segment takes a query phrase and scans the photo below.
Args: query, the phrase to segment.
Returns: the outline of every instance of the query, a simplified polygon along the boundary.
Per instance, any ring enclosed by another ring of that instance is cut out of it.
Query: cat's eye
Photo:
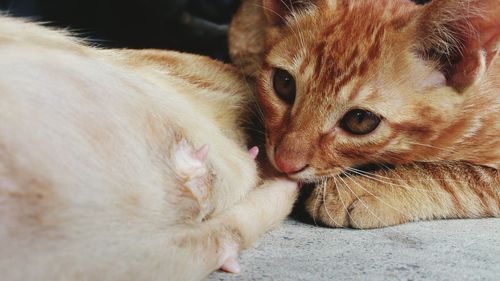
[[[291,74],[285,70],[281,69],[275,69],[273,76],[273,86],[274,90],[278,97],[284,101],[288,104],[293,104],[295,99],[296,89],[295,80]]]
[[[375,130],[378,126],[381,120],[378,116],[371,112],[367,110],[359,109],[353,109],[346,113],[342,119],[341,118],[340,127],[350,133],[357,135],[362,135],[367,134]]]

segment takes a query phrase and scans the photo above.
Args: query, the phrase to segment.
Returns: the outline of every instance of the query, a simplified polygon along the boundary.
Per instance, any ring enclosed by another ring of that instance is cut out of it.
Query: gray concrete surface
[[[279,228],[268,234],[253,247],[242,254],[240,258],[243,273],[235,275],[215,271],[207,280],[365,280],[500,280],[500,219],[460,220],[446,220],[411,223],[389,228],[370,230],[330,229],[289,219]]]

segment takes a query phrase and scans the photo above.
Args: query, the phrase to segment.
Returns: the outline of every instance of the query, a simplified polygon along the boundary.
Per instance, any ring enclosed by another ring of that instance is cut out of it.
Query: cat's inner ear
[[[447,0],[433,1],[423,8],[422,14],[417,18],[417,51],[426,59],[435,61],[446,78],[446,83],[460,92],[465,90],[483,77],[491,63],[499,51],[500,47],[500,0],[469,0],[465,1]]]
[[[265,16],[268,21],[271,25],[280,25],[286,22],[286,17],[293,13],[312,5],[318,1],[310,0],[262,0],[262,4]]]

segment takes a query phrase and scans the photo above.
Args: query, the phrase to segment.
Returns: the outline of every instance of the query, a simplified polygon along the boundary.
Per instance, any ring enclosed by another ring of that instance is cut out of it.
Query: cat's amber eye
[[[273,76],[273,86],[274,90],[278,97],[290,105],[294,103],[296,91],[295,80],[291,74],[285,70],[281,69],[275,69]]]
[[[340,127],[350,133],[357,135],[362,135],[367,134],[375,130],[378,126],[381,120],[378,116],[371,112],[367,110],[359,109],[353,109],[346,113],[342,119],[341,118]]]

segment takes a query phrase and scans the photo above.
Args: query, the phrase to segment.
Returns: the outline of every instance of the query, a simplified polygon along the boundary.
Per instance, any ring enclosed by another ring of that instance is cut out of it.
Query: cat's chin
[[[336,168],[332,170],[319,172],[317,171],[313,168],[308,168],[306,169],[296,173],[291,174],[287,174],[287,177],[291,179],[292,180],[306,184],[318,183],[328,178],[334,177],[339,175],[345,172],[344,170],[340,168]]]

